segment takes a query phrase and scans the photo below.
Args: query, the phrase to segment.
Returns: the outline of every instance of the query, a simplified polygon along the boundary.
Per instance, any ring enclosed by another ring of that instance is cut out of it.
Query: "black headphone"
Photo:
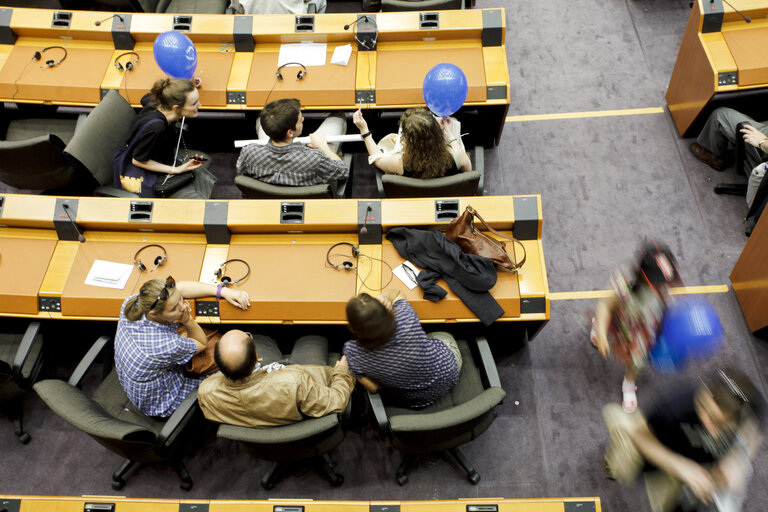
[[[64,54],[60,60],[56,61],[52,59],[45,61],[45,65],[50,68],[55,67],[59,65],[67,58],[68,54],[66,48],[62,46],[50,46],[34,53],[33,58],[34,60],[39,61],[42,59],[42,54],[49,50],[55,49],[59,49],[63,50]]]
[[[343,261],[341,265],[334,264],[330,259],[330,255],[334,248],[341,246],[350,246],[353,259],[354,258],[358,258],[360,252],[358,247],[348,242],[340,242],[331,246],[327,252],[326,256],[326,260],[329,266],[339,270],[353,270],[357,269],[353,262],[349,261]]]
[[[283,77],[280,71],[282,68],[291,65],[296,65],[301,66],[302,70],[299,70],[296,76],[297,80],[301,80],[306,76],[308,72],[306,68],[303,64],[296,62],[288,62],[278,67],[275,74],[278,80],[283,80]]]
[[[218,269],[214,273],[216,283],[226,287],[232,284],[236,284],[246,279],[249,275],[251,270],[249,264],[245,261],[241,259],[231,259],[222,263]],[[247,270],[244,276],[234,281],[228,276],[224,275],[224,269],[226,268],[227,264],[233,262],[239,262],[245,265]]]
[[[158,267],[162,266],[167,260],[167,253],[164,247],[160,245],[156,244],[150,244],[142,247],[138,250],[134,256],[134,264],[140,271],[145,272],[151,272],[155,271]],[[146,249],[150,248],[155,247],[162,250],[162,255],[158,256],[154,259],[154,266],[151,270],[147,270],[147,267],[143,264],[139,258],[139,255]]]
[[[121,54],[116,57],[114,61],[114,64],[118,71],[123,72],[124,70],[129,71],[133,69],[135,65],[139,63],[140,59],[139,54],[133,51],[129,51]],[[134,60],[129,58],[128,62],[123,66],[119,61],[119,59],[127,55],[133,55],[137,58]]]

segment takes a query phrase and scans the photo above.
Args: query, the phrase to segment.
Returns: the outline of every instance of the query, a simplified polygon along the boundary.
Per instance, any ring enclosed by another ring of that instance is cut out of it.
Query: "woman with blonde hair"
[[[361,133],[369,155],[369,163],[373,163],[378,169],[388,173],[426,179],[470,171],[472,166],[460,137],[458,121],[451,117],[441,118],[439,122],[428,109],[422,107],[409,109],[399,119],[399,133],[386,136],[378,145],[374,142],[367,124],[360,109],[353,114],[353,121]],[[391,151],[384,152],[383,146],[391,146]]]

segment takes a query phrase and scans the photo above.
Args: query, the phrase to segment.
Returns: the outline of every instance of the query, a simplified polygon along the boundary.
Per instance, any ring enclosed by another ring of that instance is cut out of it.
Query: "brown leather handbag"
[[[526,259],[525,248],[519,240],[500,233],[495,230],[487,224],[477,211],[468,205],[465,212],[451,221],[446,231],[446,236],[460,247],[464,253],[474,254],[489,258],[494,262],[498,270],[508,271],[515,273],[522,267]],[[505,243],[489,236],[476,229],[474,222],[475,216],[484,228],[497,236],[513,241],[513,257],[514,255],[514,243],[518,244],[523,254],[522,259],[516,263],[507,252]]]
[[[214,359],[214,349],[217,342],[221,339],[222,335],[218,330],[203,329],[206,335],[208,341],[206,347],[202,350],[194,355],[185,365],[185,370],[188,375],[193,377],[202,376],[206,376],[219,371],[219,369]],[[179,330],[179,334],[183,336],[187,335],[186,331],[182,326]]]

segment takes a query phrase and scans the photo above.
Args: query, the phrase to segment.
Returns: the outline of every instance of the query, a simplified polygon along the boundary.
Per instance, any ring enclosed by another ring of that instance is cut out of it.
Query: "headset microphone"
[[[359,231],[360,235],[365,235],[368,231],[367,226],[368,218],[368,214],[372,211],[372,207],[370,203],[368,203],[367,206],[366,211],[364,215],[363,221],[363,225]]]
[[[86,240],[83,234],[81,233],[79,228],[76,223],[71,216],[69,212],[69,205],[65,203],[61,205],[65,213],[78,235],[78,241],[83,244]]]

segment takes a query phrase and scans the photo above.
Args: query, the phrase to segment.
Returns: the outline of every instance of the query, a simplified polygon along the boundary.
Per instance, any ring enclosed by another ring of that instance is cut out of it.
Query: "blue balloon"
[[[197,51],[192,41],[185,35],[176,31],[168,31],[158,35],[154,42],[153,49],[154,58],[160,68],[169,76],[174,78],[191,79],[194,75],[198,61]]]
[[[650,354],[651,363],[657,368],[663,371],[672,371],[682,369],[690,359],[703,359],[714,355],[721,347],[724,337],[724,331],[716,311],[710,303],[703,299],[687,299],[671,304],[665,312],[662,322],[662,329]]]
[[[447,117],[460,109],[466,99],[468,91],[468,86],[466,76],[458,66],[450,63],[441,63],[430,69],[423,81],[423,97],[428,107],[436,116]]]
[[[673,353],[663,334],[659,334],[649,355],[650,361],[653,367],[663,373],[674,373],[683,367],[686,361],[679,359],[677,354]]]

